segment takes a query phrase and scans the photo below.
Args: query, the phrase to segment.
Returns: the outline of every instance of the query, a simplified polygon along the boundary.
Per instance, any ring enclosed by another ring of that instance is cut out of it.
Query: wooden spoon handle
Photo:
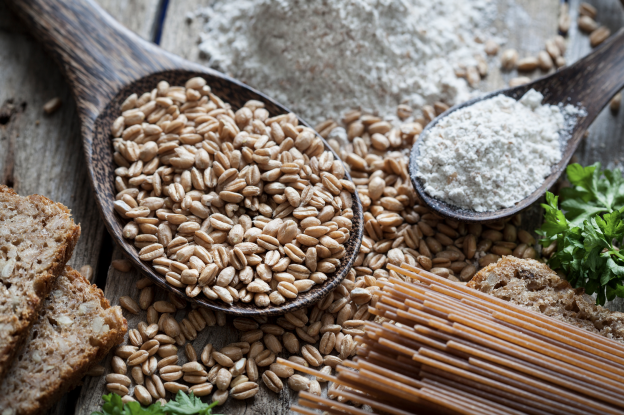
[[[121,87],[148,74],[182,66],[183,60],[162,50],[155,45],[142,39],[121,25],[92,0],[7,0],[8,4],[22,19],[53,56],[62,68],[74,93],[81,115],[93,120]]]
[[[581,120],[577,128],[587,129],[591,123],[614,95],[624,87],[624,27],[608,39],[592,53],[572,65],[557,72],[556,77],[561,85],[554,85],[551,81],[545,80],[549,85],[549,90],[544,93],[546,103],[581,104],[587,112],[587,117]]]

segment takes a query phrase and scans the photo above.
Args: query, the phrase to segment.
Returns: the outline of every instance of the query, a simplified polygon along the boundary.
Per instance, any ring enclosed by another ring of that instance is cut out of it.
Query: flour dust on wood
[[[399,103],[406,103],[416,107],[440,101],[452,106],[469,98],[470,89],[466,81],[454,75],[457,69],[478,64],[475,55],[485,56],[483,41],[492,37],[491,24],[496,15],[496,3],[492,0],[341,0],[337,1],[275,0],[216,0],[211,7],[201,9],[194,14],[206,21],[199,49],[208,57],[210,65],[222,70],[277,99],[310,122],[317,122],[330,117],[337,118],[345,109],[358,108],[385,116],[394,114]]]

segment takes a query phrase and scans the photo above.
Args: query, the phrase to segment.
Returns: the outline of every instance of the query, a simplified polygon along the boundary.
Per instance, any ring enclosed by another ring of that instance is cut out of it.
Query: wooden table
[[[111,259],[123,257],[107,233],[97,211],[83,158],[79,135],[79,122],[70,92],[55,64],[0,0],[0,183],[12,186],[22,195],[38,193],[67,205],[82,228],[82,235],[69,264],[77,268],[87,264],[95,268],[94,280],[105,292],[111,303],[118,304],[118,298],[123,295],[137,296],[134,282],[140,277],[135,273],[119,273],[110,267]],[[211,4],[211,0],[99,0],[100,4],[114,17],[144,38],[154,41],[160,36],[162,47],[188,59],[205,63],[199,55],[197,43],[202,24],[201,19],[187,20],[186,15],[201,6]],[[555,35],[558,7],[557,0],[517,0],[514,6],[501,3],[501,15],[506,17],[497,21],[496,26],[508,34],[509,43],[503,47],[515,47],[521,56],[534,55],[543,48],[545,40]],[[580,147],[577,156],[583,165],[599,161],[610,168],[624,165],[624,107],[616,116],[606,109],[594,123],[587,138]],[[83,386],[68,394],[48,413],[86,415],[98,409],[105,391],[103,378],[85,378]],[[240,402],[231,400],[218,412],[230,414],[286,414],[297,396],[286,389],[278,397],[262,386],[261,391],[253,400]],[[624,14],[618,0],[589,0],[598,10],[597,21],[614,31],[624,25]],[[219,347],[237,339],[236,331],[226,326],[206,331],[193,343],[198,350],[208,341]],[[573,23],[568,38],[567,61],[572,62],[590,51],[588,36],[581,34]],[[480,87],[485,91],[501,88],[515,74],[502,73],[491,64],[490,73]],[[53,97],[61,97],[64,105],[53,116],[44,116],[42,105]],[[571,0],[570,9],[575,23],[579,0]],[[130,327],[146,317],[128,317]],[[612,309],[624,309],[620,300],[608,305]],[[539,214],[535,214],[533,223],[539,222]],[[538,70],[532,76],[541,76]]]

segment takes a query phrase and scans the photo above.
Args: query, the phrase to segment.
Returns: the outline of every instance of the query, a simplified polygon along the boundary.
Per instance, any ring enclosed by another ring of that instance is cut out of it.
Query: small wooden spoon
[[[590,54],[572,65],[533,82],[518,87],[499,90],[455,106],[451,108],[436,118],[424,129],[419,137],[424,137],[440,120],[455,111],[501,94],[519,100],[529,89],[534,89],[544,95],[543,104],[571,104],[582,107],[587,113],[586,117],[579,118],[562,152],[562,159],[553,167],[552,172],[535,191],[511,207],[495,211],[481,212],[459,208],[446,202],[432,197],[424,191],[423,181],[417,177],[420,140],[413,146],[410,158],[409,169],[413,184],[421,199],[428,207],[445,216],[453,219],[472,222],[490,222],[511,216],[532,204],[550,188],[565,169],[589,126],[614,95],[624,87],[624,29],[621,29]]]
[[[140,94],[154,89],[159,81],[164,80],[173,86],[182,85],[190,78],[200,76],[206,79],[213,92],[236,109],[241,107],[249,100],[263,101],[271,116],[291,112],[286,108],[268,97],[236,80],[216,71],[182,59],[141,38],[121,25],[91,0],[7,0],[8,4],[24,21],[62,67],[74,95],[81,122],[81,132],[89,174],[107,229],[137,268],[152,279],[157,285],[189,300],[210,308],[232,314],[249,316],[283,314],[317,302],[341,283],[351,268],[361,244],[363,228],[363,211],[357,192],[353,196],[353,226],[350,239],[344,244],[346,254],[336,272],[323,284],[319,285],[278,307],[272,305],[262,308],[240,302],[231,306],[209,300],[202,295],[189,299],[183,291],[168,284],[163,277],[155,271],[151,264],[140,260],[137,249],[122,236],[123,223],[112,207],[115,200],[113,148],[110,132],[112,123],[120,114],[120,104],[132,93]],[[341,159],[323,139],[326,149],[332,151],[336,160]]]

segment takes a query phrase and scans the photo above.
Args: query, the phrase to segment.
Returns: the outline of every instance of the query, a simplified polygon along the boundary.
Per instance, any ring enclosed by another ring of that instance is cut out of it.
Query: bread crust
[[[17,415],[34,415],[48,409],[66,393],[72,390],[79,385],[91,366],[102,360],[114,346],[122,342],[127,331],[127,321],[122,316],[121,325],[114,327],[110,327],[109,331],[101,340],[102,344],[92,353],[84,357],[78,364],[74,366],[74,371],[70,373],[64,373],[58,383],[59,387],[55,390],[49,390],[41,393],[36,403],[30,411],[24,412],[17,411]],[[105,297],[102,291],[96,285],[92,285],[78,272],[68,267],[66,274],[71,280],[79,280],[90,285],[90,291],[99,298],[103,308],[108,309],[111,307],[109,302]],[[117,306],[120,316],[122,311]]]
[[[44,272],[37,275],[36,293],[28,296],[27,305],[27,310],[21,319],[16,316],[7,316],[15,329],[12,336],[4,342],[0,339],[0,379],[2,379],[18,352],[22,349],[31,327],[37,319],[42,306],[56,279],[63,271],[64,267],[71,257],[81,232],[80,225],[75,225],[68,208],[45,197],[38,195],[33,195],[21,198],[13,189],[0,184],[0,199],[4,197],[25,199],[36,205],[46,206],[57,209],[68,215],[73,225],[64,236],[65,243],[61,245],[53,260],[52,265]]]
[[[127,331],[127,322],[123,316],[120,308],[116,306],[113,311],[115,319],[106,321],[109,325],[109,331],[105,334],[99,335],[97,346],[90,342],[91,350],[81,355],[79,361],[71,361],[71,369],[61,370],[60,376],[54,380],[47,390],[38,391],[36,398],[30,402],[26,402],[14,408],[15,415],[32,415],[42,413],[60,399],[63,395],[79,385],[91,366],[103,359],[114,346],[122,342]],[[104,310],[112,309],[110,304],[98,287],[89,283],[81,274],[67,266],[63,275],[68,278],[72,285],[87,285],[91,300],[97,299]],[[3,401],[3,395],[7,396],[6,383],[0,386],[0,410],[8,403]],[[93,339],[81,339],[88,342]],[[9,375],[16,374],[10,371]],[[27,382],[21,382],[26,386]],[[37,329],[37,323],[34,328]]]
[[[499,298],[568,323],[611,339],[624,342],[624,313],[611,311],[595,304],[595,299],[584,293],[582,288],[575,289],[555,272],[546,265],[535,260],[525,259],[519,259],[512,256],[505,256],[496,263],[489,265],[478,272],[468,284],[468,286]]]

